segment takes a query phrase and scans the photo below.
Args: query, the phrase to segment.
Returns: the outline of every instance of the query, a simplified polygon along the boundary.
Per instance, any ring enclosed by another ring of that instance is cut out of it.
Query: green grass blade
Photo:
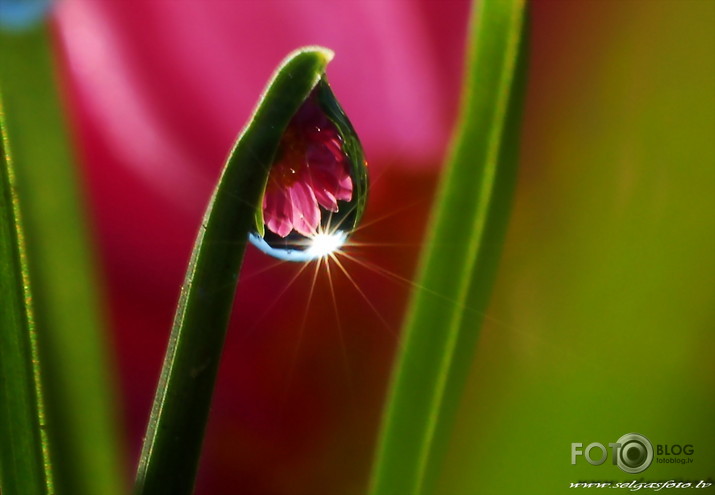
[[[77,495],[117,495],[125,493],[114,391],[107,369],[107,355],[100,312],[100,291],[95,273],[72,156],[58,93],[50,37],[45,26],[26,31],[0,34],[0,86],[3,92],[8,136],[12,145],[17,189],[22,205],[40,355],[42,359],[48,436],[50,441],[56,492],[60,494]]]
[[[139,464],[135,493],[139,495],[162,494],[182,495],[192,493],[208,413],[241,263],[250,230],[256,228],[255,216],[281,136],[291,118],[319,80],[332,56],[329,50],[316,47],[297,51],[290,55],[276,73],[257,108],[253,117],[238,139],[227,161],[200,228],[185,279]]]
[[[513,187],[516,178],[519,125],[524,76],[524,32],[526,23],[525,0],[480,0],[476,5],[472,21],[471,45],[461,120],[454,152],[442,183],[417,285],[426,288],[414,294],[404,329],[404,342],[397,360],[372,479],[371,495],[420,494],[431,493],[435,478],[439,472],[452,420],[472,358],[481,323],[489,298],[508,219]]]
[[[33,318],[32,299],[19,203],[16,193],[9,143],[6,134],[2,101],[0,97],[0,300],[2,307],[0,314],[0,491],[6,495],[39,494],[53,494],[52,475],[44,429],[44,409],[40,373],[40,364]]]

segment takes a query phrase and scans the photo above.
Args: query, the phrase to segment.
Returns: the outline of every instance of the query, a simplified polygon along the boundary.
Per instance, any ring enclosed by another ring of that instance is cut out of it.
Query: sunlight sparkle
[[[345,243],[348,237],[348,233],[342,230],[336,229],[329,231],[323,230],[319,228],[316,234],[302,241],[302,246],[308,246],[302,249],[298,243],[298,248],[294,249],[282,249],[271,246],[261,237],[254,233],[249,234],[249,238],[252,244],[263,252],[281,260],[297,262],[307,262],[322,258],[329,256],[338,251]]]
[[[327,232],[320,232],[312,237],[310,246],[307,250],[313,258],[324,257],[338,250],[344,243],[348,235],[343,231],[337,230],[331,233]]]

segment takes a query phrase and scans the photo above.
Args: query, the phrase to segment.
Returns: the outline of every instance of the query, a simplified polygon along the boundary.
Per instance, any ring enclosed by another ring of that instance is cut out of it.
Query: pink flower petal
[[[327,210],[334,212],[338,212],[339,208],[335,196],[330,192],[323,188],[312,187],[312,190],[320,206]]]
[[[293,229],[293,218],[294,210],[290,195],[285,189],[279,188],[274,188],[271,190],[267,191],[264,197],[263,208],[264,222],[268,229],[282,237],[287,236]]]
[[[344,153],[340,142],[337,137],[331,139],[324,142],[324,146],[326,150],[332,154],[334,160],[338,161],[342,161],[344,158]]]
[[[319,190],[321,196],[325,193],[330,197],[329,201],[340,200],[348,201],[352,199],[352,180],[346,170],[346,165],[343,161],[339,163],[334,163],[329,166],[320,165],[311,165],[309,170],[311,185],[319,201],[321,200],[317,192]],[[321,202],[321,206],[332,211],[337,211],[337,203],[334,209]]]
[[[306,153],[306,161],[315,168],[319,167],[330,170],[334,167],[336,163],[339,163],[345,160],[345,156],[341,149],[338,149],[336,154],[321,142],[320,144],[308,146]]]
[[[347,174],[341,178],[339,182],[339,187],[335,195],[337,199],[348,201],[352,199],[353,186],[352,179]]]
[[[301,181],[297,181],[288,189],[292,203],[293,213],[292,223],[295,230],[299,233],[305,236],[311,236],[316,234],[318,225],[319,225],[321,216],[316,198],[310,186],[305,182]]]
[[[348,201],[352,200],[353,183],[348,171],[349,164],[345,158],[342,162],[327,166],[320,162],[311,166],[311,176],[313,183],[314,189],[322,188],[330,192],[338,200]]]

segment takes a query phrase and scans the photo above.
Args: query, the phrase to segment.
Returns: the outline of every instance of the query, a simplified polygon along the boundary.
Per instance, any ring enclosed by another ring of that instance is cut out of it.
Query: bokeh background
[[[197,494],[315,495],[364,493],[402,317],[410,292],[420,289],[409,284],[427,225],[430,203],[458,110],[462,65],[470,6],[468,1],[269,2],[63,0],[56,5],[54,24],[62,85],[83,176],[105,284],[126,440],[128,478],[137,458],[179,290],[197,226],[223,160],[276,64],[294,47],[319,43],[337,51],[327,75],[365,145],[373,184],[365,222],[343,262],[350,278],[337,267],[319,274],[312,292],[313,268],[275,261],[251,249],[247,254],[218,383],[197,486]],[[697,480],[715,477],[715,344],[715,2],[708,0],[534,0],[531,9],[530,67],[515,207],[492,305],[489,309],[438,490],[442,495],[568,493],[568,483],[583,480]],[[694,444],[693,464],[655,464],[639,476],[628,476],[612,465],[570,464],[570,443],[613,442],[630,431],[644,434],[655,444]]]

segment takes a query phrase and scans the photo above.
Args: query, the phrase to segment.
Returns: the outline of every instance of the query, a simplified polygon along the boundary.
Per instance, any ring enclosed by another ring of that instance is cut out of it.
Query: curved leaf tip
[[[308,71],[313,73],[313,79],[311,83],[311,90],[315,87],[324,75],[328,63],[334,58],[335,54],[333,50],[316,45],[310,45],[293,50],[285,57],[278,66],[272,75],[268,84],[259,99],[254,115],[258,112],[258,110],[264,103],[272,89],[281,84],[280,78],[287,76],[290,78],[295,71],[302,73],[306,72],[305,67],[311,67]],[[264,220],[261,205],[263,201],[263,195],[262,193],[256,206],[254,218],[256,230],[261,237],[264,235]]]

